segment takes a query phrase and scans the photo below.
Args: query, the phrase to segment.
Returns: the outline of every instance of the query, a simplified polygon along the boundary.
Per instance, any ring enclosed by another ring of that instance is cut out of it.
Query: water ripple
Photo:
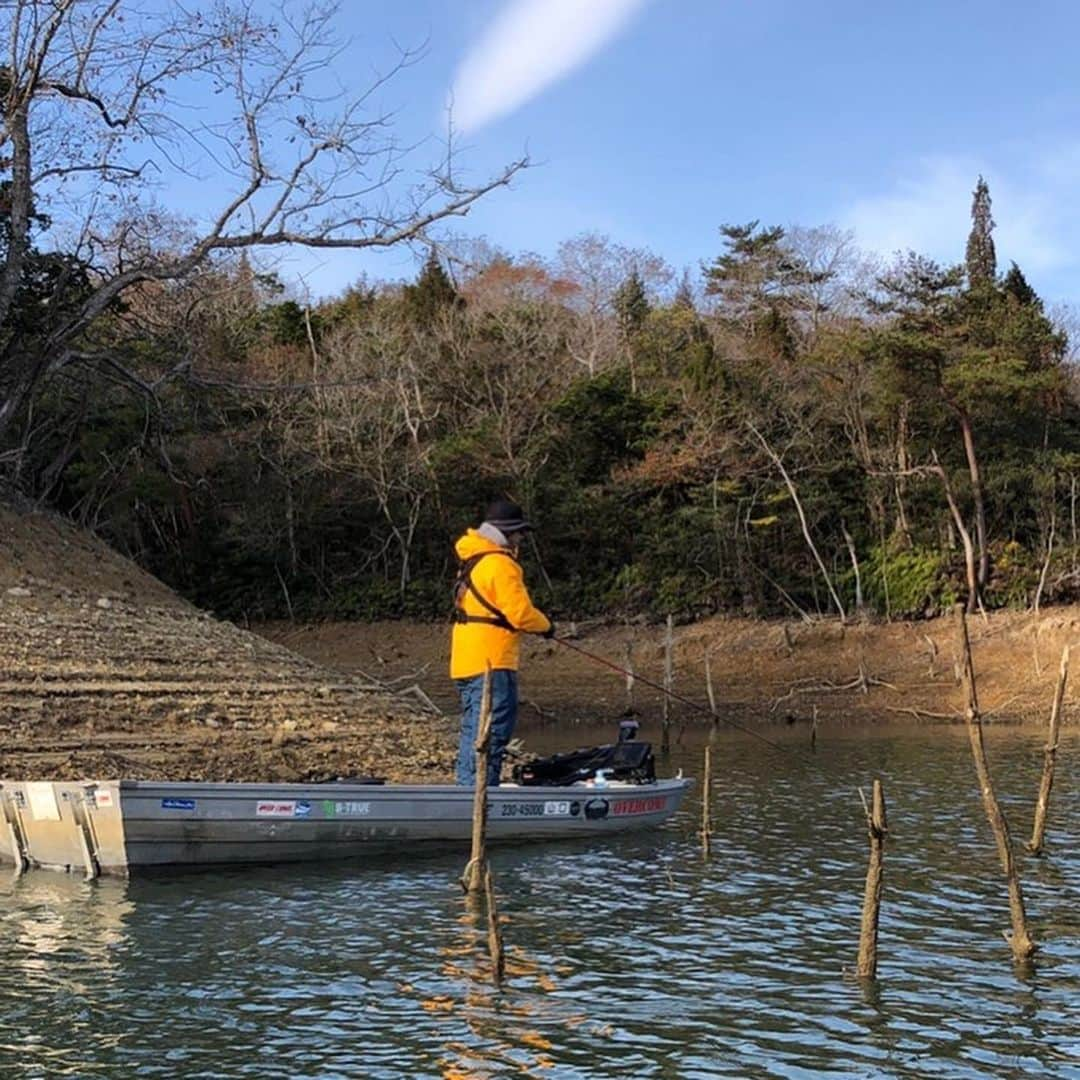
[[[1080,826],[1076,735],[1064,740],[1053,794],[1049,852],[1041,860],[1021,856],[1029,918],[1041,950],[1029,974],[1014,971],[1001,932],[1008,927],[1007,897],[963,739],[950,732],[908,728],[838,736],[814,756],[774,755],[734,738],[718,746],[712,859],[703,860],[696,837],[701,807],[692,800],[673,825],[651,834],[497,851],[494,859],[508,948],[508,979],[501,993],[489,985],[484,926],[469,915],[455,882],[462,856],[322,868],[271,869],[91,884],[59,875],[35,873],[0,887],[0,1077],[232,1078],[567,1077],[1047,1077],[1080,1079]],[[883,775],[890,822],[876,984],[852,979],[866,857],[865,831],[858,792]],[[990,753],[1015,837],[1026,827],[1041,761],[1041,733],[995,731]],[[687,744],[676,762],[692,773],[701,748]]]

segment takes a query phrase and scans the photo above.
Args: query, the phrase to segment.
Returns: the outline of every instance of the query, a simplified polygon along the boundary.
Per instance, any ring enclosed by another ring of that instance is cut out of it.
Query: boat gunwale
[[[215,795],[245,797],[268,791],[285,793],[362,791],[369,796],[380,794],[397,796],[436,795],[457,795],[471,799],[475,797],[475,788],[453,784],[379,784],[351,783],[347,781],[262,783],[253,782],[153,781],[123,780],[116,781],[83,781],[87,787],[108,783],[117,783],[121,792],[148,792],[165,788],[190,792],[199,791],[208,796]],[[488,799],[559,793],[623,795],[639,791],[666,792],[688,789],[694,781],[690,777],[667,777],[644,783],[628,783],[613,781],[599,786],[582,783],[571,785],[518,785],[506,784],[487,788]]]

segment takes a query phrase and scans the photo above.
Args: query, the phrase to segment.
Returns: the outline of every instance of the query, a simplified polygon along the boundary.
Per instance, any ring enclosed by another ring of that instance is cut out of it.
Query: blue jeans
[[[498,786],[506,746],[512,737],[516,723],[518,705],[517,672],[506,668],[491,671],[491,701],[492,715],[490,748],[488,762],[488,786]],[[459,748],[456,771],[456,784],[473,787],[476,776],[476,761],[475,746],[478,730],[484,675],[456,680],[462,708]]]

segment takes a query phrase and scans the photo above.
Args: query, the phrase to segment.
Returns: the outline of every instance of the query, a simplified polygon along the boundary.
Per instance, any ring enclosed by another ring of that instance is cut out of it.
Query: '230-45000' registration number
[[[570,801],[549,800],[543,803],[538,802],[520,803],[505,803],[499,805],[499,817],[567,816],[571,814]]]

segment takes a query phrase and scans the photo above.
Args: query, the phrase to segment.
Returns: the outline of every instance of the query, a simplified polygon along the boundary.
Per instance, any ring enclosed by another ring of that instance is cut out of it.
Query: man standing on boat
[[[454,545],[460,564],[455,587],[450,673],[460,692],[462,712],[456,783],[471,786],[475,783],[475,747],[485,672],[490,663],[492,722],[487,784],[498,786],[505,750],[516,726],[518,701],[517,680],[521,632],[554,637],[554,623],[533,605],[525,586],[518,554],[524,534],[532,528],[520,506],[505,499],[491,503],[479,528],[468,530]]]

